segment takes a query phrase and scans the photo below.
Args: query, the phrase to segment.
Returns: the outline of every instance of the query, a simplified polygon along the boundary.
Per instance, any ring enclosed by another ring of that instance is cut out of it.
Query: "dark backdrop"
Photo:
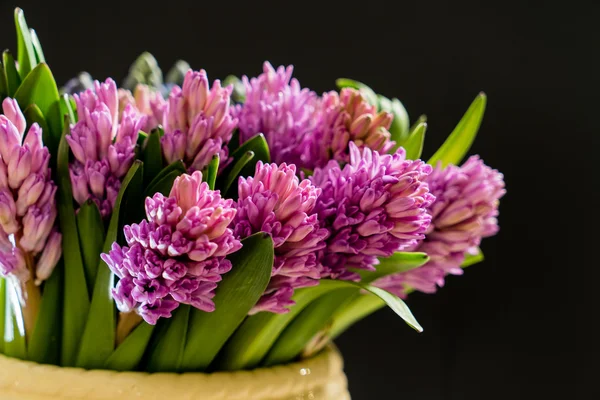
[[[468,269],[464,277],[451,277],[436,296],[413,294],[408,303],[426,330],[420,335],[406,327],[391,311],[383,310],[357,324],[340,339],[353,399],[536,399],[540,398],[599,399],[600,391],[591,379],[598,372],[595,324],[598,301],[594,293],[597,258],[592,256],[598,202],[597,155],[599,130],[597,123],[600,28],[596,27],[600,12],[597,1],[505,1],[495,7],[483,1],[399,1],[393,6],[382,2],[338,3],[277,2],[171,1],[19,1],[2,1],[0,31],[3,46],[16,50],[12,20],[13,6],[21,5],[31,26],[36,28],[57,81],[62,82],[84,69],[100,80],[112,75],[120,83],[133,59],[144,50],[152,52],[166,70],[178,57],[187,60],[195,69],[206,68],[211,80],[229,75],[258,74],[265,59],[276,65],[295,64],[295,75],[303,85],[320,92],[334,88],[334,80],[342,76],[364,81],[381,94],[400,97],[413,119],[425,112],[430,120],[425,157],[438,147],[479,91],[488,93],[488,106],[481,132],[472,150],[505,174],[508,193],[501,203],[501,234],[482,243],[487,261]]]

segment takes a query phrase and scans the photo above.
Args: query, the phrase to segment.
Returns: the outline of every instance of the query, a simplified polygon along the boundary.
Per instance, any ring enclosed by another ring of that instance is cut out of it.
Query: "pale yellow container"
[[[119,372],[56,367],[17,360],[0,355],[0,400],[207,400],[349,400],[350,396],[347,387],[347,380],[343,370],[343,362],[338,350],[329,347],[313,358],[286,365],[249,371],[231,372],[220,372],[211,374],[191,373],[182,374]]]

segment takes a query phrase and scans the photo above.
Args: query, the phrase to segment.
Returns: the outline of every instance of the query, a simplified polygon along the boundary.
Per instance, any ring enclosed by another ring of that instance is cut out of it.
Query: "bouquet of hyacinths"
[[[414,290],[433,294],[448,274],[461,275],[464,267],[484,259],[478,247],[482,238],[496,234],[499,199],[505,194],[503,176],[474,156],[463,162],[480,126],[486,103],[485,94],[479,94],[442,146],[426,162],[420,160],[427,126],[424,115],[411,125],[400,100],[384,98],[360,82],[340,78],[337,89],[320,95],[299,85],[290,67],[274,68],[267,62],[258,77],[209,81],[206,71],[193,69],[180,60],[164,79],[157,62],[148,52],[137,59],[120,89],[112,78],[97,82],[84,72],[59,90],[34,31],[28,28],[21,10],[15,12],[18,42],[16,60],[5,50],[0,75],[2,110],[0,117],[0,276],[0,352],[7,356],[49,364],[124,371],[196,371],[237,370],[285,363],[315,354],[355,322],[386,305],[417,331],[423,330],[403,301]]]

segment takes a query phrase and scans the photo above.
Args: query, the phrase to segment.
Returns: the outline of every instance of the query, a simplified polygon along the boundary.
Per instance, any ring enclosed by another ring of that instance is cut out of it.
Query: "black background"
[[[37,30],[48,60],[59,84],[83,70],[102,80],[111,75],[120,83],[132,61],[145,49],[155,55],[164,70],[182,57],[196,69],[205,68],[211,80],[231,74],[256,76],[267,59],[275,65],[293,64],[300,83],[318,92],[334,89],[334,79],[344,76],[368,83],[376,92],[401,98],[413,120],[423,112],[428,115],[429,128],[424,157],[428,157],[439,146],[480,90],[489,95],[486,115],[472,153],[478,153],[490,165],[504,172],[508,193],[501,202],[500,235],[483,242],[486,262],[469,268],[463,277],[450,277],[436,296],[413,294],[408,303],[425,329],[421,335],[409,329],[390,310],[383,310],[357,324],[337,341],[344,355],[353,399],[600,399],[600,390],[593,380],[599,370],[596,322],[598,301],[594,293],[598,266],[595,249],[598,196],[597,161],[599,132],[597,123],[600,32],[600,3],[593,1],[505,1],[495,6],[481,1],[422,1],[321,3],[292,2],[152,1],[21,1],[1,2],[0,45],[16,51],[12,13],[16,5],[23,7],[29,25]]]

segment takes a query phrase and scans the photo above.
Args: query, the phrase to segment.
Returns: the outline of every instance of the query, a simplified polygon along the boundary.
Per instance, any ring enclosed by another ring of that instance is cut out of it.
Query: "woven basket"
[[[349,400],[350,396],[347,387],[347,380],[343,370],[343,361],[338,351],[333,348],[327,348],[315,357],[300,362],[269,368],[262,368],[249,371],[229,372],[219,372],[210,374],[188,373],[183,374],[123,372],[56,367],[17,360],[0,355],[0,400],[130,400],[134,399],[149,400],[247,400],[252,399],[263,400]]]

